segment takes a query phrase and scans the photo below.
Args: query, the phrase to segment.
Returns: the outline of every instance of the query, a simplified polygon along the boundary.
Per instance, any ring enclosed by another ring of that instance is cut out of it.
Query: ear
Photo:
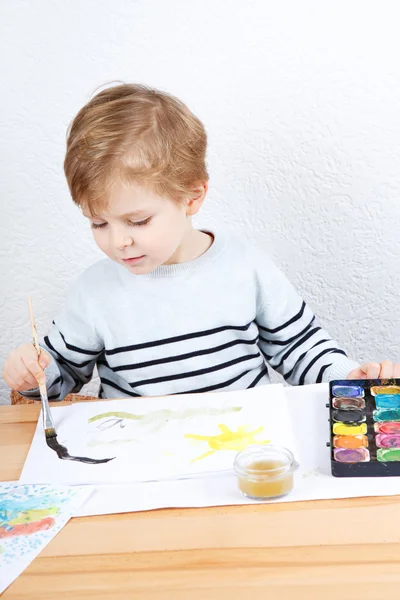
[[[186,213],[188,216],[192,216],[198,213],[203,203],[207,193],[208,189],[208,181],[203,181],[195,184],[187,198],[187,202]]]

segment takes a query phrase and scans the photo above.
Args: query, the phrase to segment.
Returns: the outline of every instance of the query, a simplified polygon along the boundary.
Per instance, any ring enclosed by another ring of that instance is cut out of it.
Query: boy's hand
[[[393,364],[390,360],[386,360],[381,363],[367,362],[360,367],[350,372],[346,379],[385,379],[400,378],[400,364]]]
[[[11,352],[6,361],[3,372],[3,377],[5,381],[12,389],[22,392],[37,388],[39,383],[45,379],[44,369],[51,363],[51,357],[47,352],[42,349],[39,358],[33,344],[28,343],[20,346]]]

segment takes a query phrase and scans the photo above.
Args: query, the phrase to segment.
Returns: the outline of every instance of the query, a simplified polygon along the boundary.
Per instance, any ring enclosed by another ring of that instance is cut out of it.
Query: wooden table
[[[400,497],[388,497],[199,509],[160,510],[147,512],[72,519],[31,565],[3,594],[2,600],[107,599],[120,600],[213,600],[218,599],[273,600],[340,600],[382,600],[391,593],[394,599],[400,597]],[[18,479],[33,436],[40,409],[40,405],[0,406],[0,481]]]

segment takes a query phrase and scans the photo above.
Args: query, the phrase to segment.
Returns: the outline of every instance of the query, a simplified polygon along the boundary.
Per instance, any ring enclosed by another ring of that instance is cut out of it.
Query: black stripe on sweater
[[[291,354],[305,342],[321,329],[320,327],[315,327],[317,328],[312,329],[295,344],[288,349],[288,350],[282,357],[278,364],[270,364],[274,369],[278,369]],[[319,343],[329,341],[329,339],[325,339],[320,341]]]
[[[247,388],[248,389],[255,387],[260,380],[265,376],[263,375],[268,375],[268,370],[265,366],[259,374]]]
[[[268,344],[275,345],[279,345],[283,346],[287,345],[296,340],[301,336],[307,332],[314,321],[316,317],[313,317],[306,327],[301,331],[292,337],[285,340],[268,340],[260,336],[260,340]]]
[[[270,361],[273,357],[273,355],[267,355],[261,346],[259,346],[259,348],[262,354],[267,361]]]
[[[144,343],[120,347],[112,349],[106,349],[105,351],[106,355],[113,355],[119,353],[138,350],[183,341],[196,338],[203,337],[230,330],[239,331],[247,331],[253,322],[252,320],[251,322],[243,326],[223,326],[207,330],[195,332],[178,336],[156,340]]]
[[[234,383],[246,375],[250,372],[250,369],[229,380],[221,383],[212,385],[207,387],[199,388],[192,390],[181,392],[175,393],[171,395],[189,394],[200,393],[204,393],[213,391],[225,388]]]
[[[76,364],[69,361],[58,352],[53,346],[47,336],[43,339],[47,345],[57,356],[60,364],[64,364],[69,376],[70,376],[73,381],[75,385],[71,391],[72,393],[79,390],[82,387],[83,383],[88,383],[92,376],[92,372],[88,377],[82,373],[81,374],[82,381],[76,377],[75,373],[70,365],[74,365]],[[86,365],[93,361],[88,361],[88,363],[83,363]]]
[[[318,376],[316,380],[316,383],[321,383],[323,378],[323,375],[326,369],[332,366],[332,363],[328,365],[323,365],[320,370]]]
[[[305,351],[296,361],[294,365],[290,371],[286,373],[283,374],[285,380],[289,379],[293,373],[299,363],[306,357],[308,353],[319,345],[323,343],[326,343],[326,340],[320,340],[310,348]]]
[[[188,378],[206,374],[230,367],[237,364],[260,357],[260,353],[258,351],[257,353],[240,357],[227,362],[215,365],[211,367],[205,368],[195,371],[188,372],[148,379],[130,383],[129,384],[132,388],[136,388],[147,384],[147,385]]]
[[[85,354],[91,356],[96,356],[100,354],[104,349],[103,347],[101,350],[95,351],[91,350],[83,349],[79,347],[69,344],[60,330],[58,328],[58,331],[67,349],[68,349],[75,352]]]
[[[127,390],[121,387],[117,384],[105,378],[100,376],[100,380],[102,385],[107,385],[132,397],[139,397],[142,395]]]
[[[48,388],[48,391],[53,387],[59,383],[60,383],[61,386],[63,382],[63,379],[61,375],[54,380]]]
[[[300,310],[295,316],[285,323],[275,328],[270,329],[260,325],[258,325],[259,328],[268,333],[273,334],[274,334],[284,329],[299,320],[303,316],[305,308],[306,308],[306,304],[303,300],[302,306]]]
[[[48,395],[48,400],[51,401],[55,400],[59,400],[59,394],[55,394],[53,395]],[[35,394],[34,395],[30,395],[29,398],[31,398],[35,400],[41,400],[40,393],[39,395]]]
[[[221,345],[180,355],[176,355],[144,362],[124,365],[115,367],[111,367],[105,360],[98,361],[98,364],[104,364],[110,367],[115,372],[138,369],[139,368],[145,368],[157,365],[185,360],[218,352],[240,344],[249,345],[254,345],[258,342],[258,337],[251,340],[238,339]]]
[[[78,368],[83,368],[88,365],[92,363],[95,359],[91,359],[87,361],[85,361],[81,363],[76,363],[68,359],[67,359],[57,350],[54,347],[51,343],[48,336],[44,337],[44,341],[48,347],[56,353],[60,360],[61,361],[68,365],[71,365]]]
[[[323,351],[313,359],[303,372],[299,379],[299,385],[304,385],[305,376],[312,367],[323,355],[332,353],[339,354],[346,356],[345,352],[336,348],[332,348],[330,349],[326,349]]]

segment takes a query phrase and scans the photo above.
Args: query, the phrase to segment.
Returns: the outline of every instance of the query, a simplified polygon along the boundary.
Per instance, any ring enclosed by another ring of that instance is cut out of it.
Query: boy
[[[70,392],[77,392],[90,380],[96,364],[101,382],[99,398],[160,395],[252,388],[269,382],[267,363],[291,384],[306,384],[344,378],[388,378],[399,375],[399,368],[388,361],[357,366],[318,325],[312,313],[277,267],[266,257],[241,240],[228,238],[218,232],[194,230],[191,217],[199,211],[207,193],[208,177],[205,161],[206,135],[203,125],[180,101],[170,95],[138,85],[120,85],[101,92],[79,111],[70,128],[64,167],[72,198],[91,224],[95,241],[108,258],[89,268],[79,279],[69,295],[65,308],[44,340],[39,361],[31,344],[22,345],[11,353],[5,364],[3,378],[12,388],[38,399],[37,385],[45,367],[50,400],[61,399]]]

